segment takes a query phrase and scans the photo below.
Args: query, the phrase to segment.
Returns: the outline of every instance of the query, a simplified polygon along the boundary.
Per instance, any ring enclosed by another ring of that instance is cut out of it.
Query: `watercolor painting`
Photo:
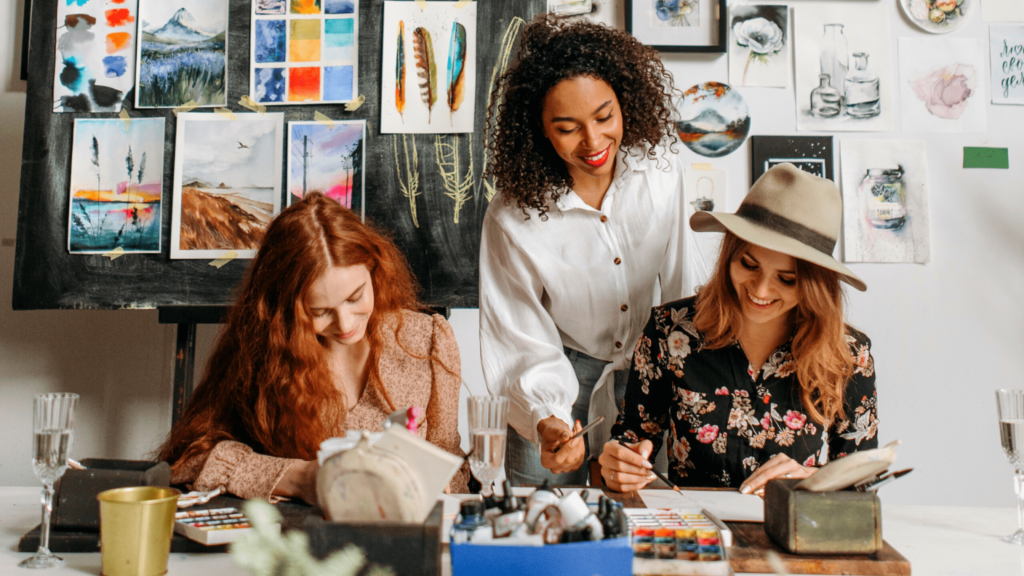
[[[547,9],[549,13],[553,13],[560,16],[566,16],[584,14],[590,14],[594,9],[593,0],[548,0],[547,5]]]
[[[835,181],[833,169],[833,138],[829,136],[780,136],[758,135],[750,137],[752,182],[756,182],[767,170],[779,164],[790,163],[800,169],[817,176]]]
[[[990,37],[991,87],[992,97],[990,101],[994,104],[1007,104],[1024,105],[1024,25],[993,25],[989,27]]]
[[[136,118],[127,126],[119,119],[75,119],[71,162],[68,251],[73,254],[105,253],[118,247],[132,253],[159,253],[161,245],[164,127],[164,118]]]
[[[100,0],[71,0],[57,2],[57,23],[53,94],[54,112],[120,112],[123,99],[135,83],[136,21],[138,0],[124,0],[110,5]]]
[[[141,0],[139,9],[141,37],[137,55],[138,65],[135,107],[177,107],[193,101],[199,106],[227,106],[227,40],[228,0]]]
[[[942,34],[954,31],[964,24],[977,7],[977,0],[899,0],[900,5],[906,17],[920,29],[930,33]]]
[[[428,2],[422,11],[416,2],[386,1],[384,5],[384,45],[382,61],[381,102],[381,133],[469,133],[473,131],[476,72],[476,3]]]
[[[651,27],[695,27],[700,26],[700,8],[698,0],[650,0],[652,9]]]
[[[876,140],[848,139],[841,143],[841,163],[843,202],[844,261],[852,262],[928,263],[930,258],[930,239],[928,210],[926,193],[927,183],[926,143],[922,141]]]
[[[972,38],[906,38],[899,38],[900,92],[902,130],[911,133],[944,133],[987,132],[986,107],[987,103],[985,69],[980,41]]]
[[[793,30],[795,45],[797,131],[877,131],[888,132],[894,129],[894,92],[887,7],[877,3],[813,2],[794,9]]]
[[[287,14],[281,7],[285,6],[285,0],[272,6],[277,12],[264,11],[265,0],[252,0],[251,39],[253,49],[250,56],[250,98],[263,105],[307,104],[314,103],[348,103],[358,96],[358,15],[354,0],[287,0]]]
[[[176,137],[171,248],[171,259],[217,258],[232,249],[242,258],[253,258],[270,221],[281,209],[281,169],[284,137],[283,113],[235,113],[235,121],[216,113],[178,113]]]
[[[697,169],[688,167],[684,169],[685,217],[686,222],[696,211],[729,211],[726,205],[727,197],[727,170]],[[716,234],[705,234],[695,233],[687,225],[684,246],[688,273],[687,277],[694,286],[704,285],[710,277],[717,261],[721,243],[721,236]]]
[[[254,0],[255,5],[254,8],[257,15],[284,15],[286,12],[286,4],[285,0]]]
[[[362,215],[364,203],[366,122],[362,120],[354,121],[336,121],[332,127],[319,122],[289,122],[288,169],[288,205],[303,198],[307,193],[320,192]]]
[[[684,144],[691,150],[703,156],[712,157],[724,156],[736,150],[745,141],[750,129],[750,120],[749,109],[745,101],[739,93],[726,84],[714,82],[707,82],[690,87],[677,102],[678,119],[676,123],[678,135]]]
[[[786,87],[789,83],[790,67],[790,45],[788,7],[784,5],[734,5],[729,7],[729,39],[728,43],[729,65],[729,81],[732,86]]]

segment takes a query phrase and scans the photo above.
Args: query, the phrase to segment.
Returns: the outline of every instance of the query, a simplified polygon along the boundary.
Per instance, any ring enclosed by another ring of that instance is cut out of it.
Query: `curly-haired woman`
[[[670,479],[679,486],[726,486],[760,494],[766,482],[775,477],[800,478],[812,475],[821,464],[852,452],[878,447],[874,364],[868,337],[845,324],[841,281],[863,291],[866,284],[832,257],[842,220],[842,199],[833,182],[808,174],[787,163],[771,168],[756,182],[736,213],[697,212],[689,223],[698,232],[726,232],[716,271],[697,296],[656,307],[636,347],[623,410],[600,459],[604,481],[613,489],[627,491],[643,488],[652,478],[648,458],[659,450],[667,429]]]
[[[674,129],[671,119],[672,81],[655,52],[624,32],[586,21],[565,22],[542,16],[523,27],[517,59],[495,84],[489,115],[488,170],[501,194],[491,202],[484,221],[480,254],[481,351],[485,380],[490,392],[510,396],[506,473],[515,484],[538,484],[546,478],[561,484],[585,484],[587,445],[581,438],[564,444],[573,431],[600,415],[606,416],[605,426],[592,433],[590,445],[602,446],[624,388],[631,347],[645,325],[652,305],[684,296],[682,171],[671,145]]]
[[[190,484],[194,489],[209,490],[224,485],[229,492],[244,498],[298,497],[315,504],[316,453],[321,441],[353,429],[381,430],[383,420],[393,411],[415,405],[427,408],[417,434],[434,444],[462,457],[457,422],[461,361],[452,329],[442,316],[421,314],[414,281],[404,258],[395,245],[336,202],[316,192],[288,208],[272,221],[215,345],[202,380],[159,453],[159,459],[172,463],[172,482]],[[465,466],[448,485],[452,491],[466,491],[469,475]]]

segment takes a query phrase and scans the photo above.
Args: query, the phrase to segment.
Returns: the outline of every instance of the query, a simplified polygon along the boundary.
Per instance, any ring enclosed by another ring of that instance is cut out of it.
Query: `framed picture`
[[[641,42],[663,52],[690,52],[725,53],[727,36],[726,25],[726,0],[625,0],[626,29]]]
[[[833,136],[772,136],[760,135],[751,137],[752,175],[751,183],[755,182],[769,169],[781,163],[791,163],[802,170],[820,177],[835,181],[833,170]]]

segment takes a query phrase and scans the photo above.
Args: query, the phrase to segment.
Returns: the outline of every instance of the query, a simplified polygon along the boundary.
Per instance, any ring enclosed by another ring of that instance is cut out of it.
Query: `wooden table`
[[[1005,544],[998,538],[1013,531],[1017,524],[1017,511],[1011,508],[986,508],[892,505],[886,506],[883,502],[884,538],[911,561],[914,576],[959,576],[972,575],[999,576],[1024,574],[1024,549]],[[19,538],[40,522],[39,488],[0,487],[0,575],[29,575],[15,566],[28,555],[15,552]],[[235,566],[227,554],[171,554],[168,576],[202,576],[207,574],[221,576],[250,576],[246,572]],[[100,553],[62,554],[68,563],[64,568],[45,571],[45,576],[98,575],[100,570]],[[626,505],[644,506],[637,494],[614,495]],[[446,554],[444,574],[451,574]]]

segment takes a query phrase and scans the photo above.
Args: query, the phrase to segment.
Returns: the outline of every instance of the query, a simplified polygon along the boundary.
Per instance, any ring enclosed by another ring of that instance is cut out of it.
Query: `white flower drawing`
[[[746,84],[746,75],[752,60],[759,59],[763,63],[767,63],[767,58],[781,50],[785,44],[784,32],[776,23],[762,17],[758,17],[735,23],[733,27],[733,34],[738,45],[742,47],[749,47],[751,51],[744,69],[743,83]]]

